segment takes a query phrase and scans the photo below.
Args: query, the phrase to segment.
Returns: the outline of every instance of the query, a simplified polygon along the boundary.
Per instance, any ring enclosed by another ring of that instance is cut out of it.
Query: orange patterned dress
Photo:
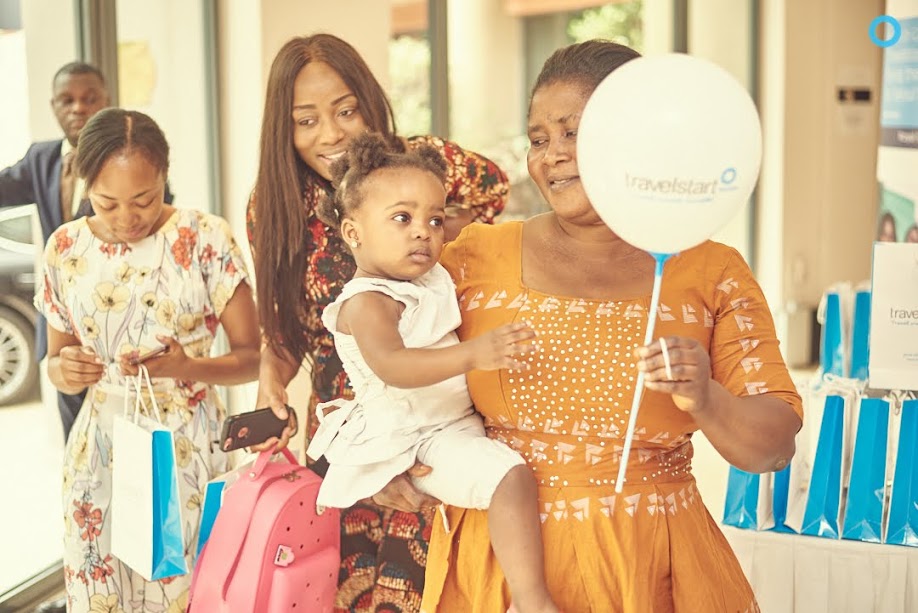
[[[693,419],[675,407],[669,396],[647,391],[642,402],[624,491],[617,495],[614,487],[637,374],[631,351],[643,342],[650,296],[611,302],[541,294],[524,286],[521,277],[522,223],[508,223],[492,227],[472,226],[446,248],[441,261],[454,277],[463,315],[460,338],[471,338],[506,323],[528,320],[537,332],[541,350],[530,358],[530,369],[523,374],[506,371],[472,372],[467,376],[474,405],[484,415],[489,436],[502,440],[525,456],[538,481],[547,578],[552,595],[565,613],[624,611],[635,613],[759,611],[753,593],[729,545],[702,503],[691,472]],[[696,339],[710,352],[713,377],[735,395],[767,394],[785,400],[802,416],[802,404],[781,357],[770,312],[751,271],[736,250],[709,241],[670,260],[665,267],[656,335],[679,335]],[[434,521],[422,611],[488,613],[507,611],[510,595],[489,543],[486,512],[449,508],[450,533]]]

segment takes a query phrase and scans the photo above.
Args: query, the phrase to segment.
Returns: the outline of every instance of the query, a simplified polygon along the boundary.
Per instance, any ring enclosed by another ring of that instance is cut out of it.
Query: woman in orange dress
[[[665,266],[657,331],[668,343],[673,379],[668,379],[658,340],[642,348],[653,279],[653,258],[619,239],[596,215],[579,181],[575,146],[579,117],[591,92],[610,71],[638,55],[626,47],[603,41],[591,41],[559,50],[548,60],[534,88],[529,115],[529,172],[553,211],[522,222],[469,227],[444,250],[442,261],[455,279],[464,321],[458,335],[466,340],[502,324],[527,320],[537,332],[541,347],[526,371],[471,372],[467,379],[476,408],[484,415],[489,434],[522,453],[538,479],[547,579],[553,598],[566,613],[624,611],[634,613],[758,611],[756,600],[731,549],[700,498],[691,470],[693,432],[701,429],[727,461],[747,471],[764,472],[782,468],[794,452],[794,437],[802,423],[801,402],[781,357],[770,312],[750,269],[734,249],[710,241],[672,258]],[[503,613],[509,605],[507,586],[489,544],[486,512],[451,508],[447,511],[450,533],[438,521],[433,523],[422,612]],[[648,374],[623,493],[615,494],[615,481],[638,368]],[[374,497],[379,503],[406,498],[407,481],[401,478]]]

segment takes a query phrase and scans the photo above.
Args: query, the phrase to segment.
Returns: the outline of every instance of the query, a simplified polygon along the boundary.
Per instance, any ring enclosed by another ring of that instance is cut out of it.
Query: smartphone
[[[225,421],[221,438],[221,450],[229,451],[262,443],[272,437],[280,438],[284,429],[288,424],[287,420],[279,419],[270,408],[265,408],[229,417]],[[288,415],[292,416],[295,430],[296,422],[295,412],[291,407],[287,406]]]
[[[132,365],[137,365],[142,363],[152,358],[162,354],[168,350],[168,346],[162,345],[146,353],[130,359],[129,362]]]

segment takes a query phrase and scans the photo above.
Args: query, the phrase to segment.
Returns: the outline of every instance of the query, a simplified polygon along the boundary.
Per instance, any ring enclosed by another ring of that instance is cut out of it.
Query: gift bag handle
[[[124,415],[136,424],[141,407],[147,408],[146,404],[143,400],[142,395],[144,384],[145,382],[148,389],[154,416],[158,423],[162,423],[162,419],[148,370],[145,365],[140,365],[138,375],[125,378],[124,411]],[[129,399],[131,386],[135,394],[135,402],[132,416],[129,410]]]

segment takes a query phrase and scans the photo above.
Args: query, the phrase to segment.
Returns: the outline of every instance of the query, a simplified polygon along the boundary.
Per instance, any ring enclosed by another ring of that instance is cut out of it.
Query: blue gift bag
[[[886,543],[918,547],[918,400],[908,400],[903,403],[902,408],[897,451],[890,502]]]
[[[772,508],[773,510],[774,526],[769,530],[784,533],[794,533],[794,530],[787,525],[787,518],[789,497],[791,465],[789,465],[784,469],[774,473],[773,478]]]
[[[772,473],[754,474],[745,472],[732,466],[729,469],[723,523],[743,529],[756,530],[768,530],[773,528],[775,524],[775,513],[773,507],[772,484]]]
[[[205,489],[204,503],[203,504],[196,552],[196,556],[200,555],[201,550],[208,540],[218,513],[222,505],[222,498],[226,482],[221,480],[208,483]]]
[[[845,340],[841,294],[837,291],[828,291],[824,297],[825,303],[825,308],[823,316],[820,349],[820,366],[823,373],[846,377],[845,354]]]
[[[845,403],[843,396],[831,395],[826,397],[823,415],[811,477],[808,496],[802,522],[801,534],[837,539],[839,535],[838,523],[841,488],[843,448],[844,443]]]
[[[864,380],[868,379],[869,337],[871,302],[871,292],[867,290],[859,290],[855,295],[851,350],[850,376],[855,379]]]
[[[758,513],[760,482],[760,475],[748,473],[730,465],[729,469],[723,524],[743,529],[758,530]]]
[[[882,542],[882,524],[886,484],[887,438],[889,423],[889,404],[885,400],[875,398],[861,400],[859,411],[857,430],[845,509],[842,538],[872,542]]]
[[[153,538],[152,581],[188,573],[184,552],[184,540],[182,526],[182,518],[175,460],[173,432],[161,430],[153,432]]]

